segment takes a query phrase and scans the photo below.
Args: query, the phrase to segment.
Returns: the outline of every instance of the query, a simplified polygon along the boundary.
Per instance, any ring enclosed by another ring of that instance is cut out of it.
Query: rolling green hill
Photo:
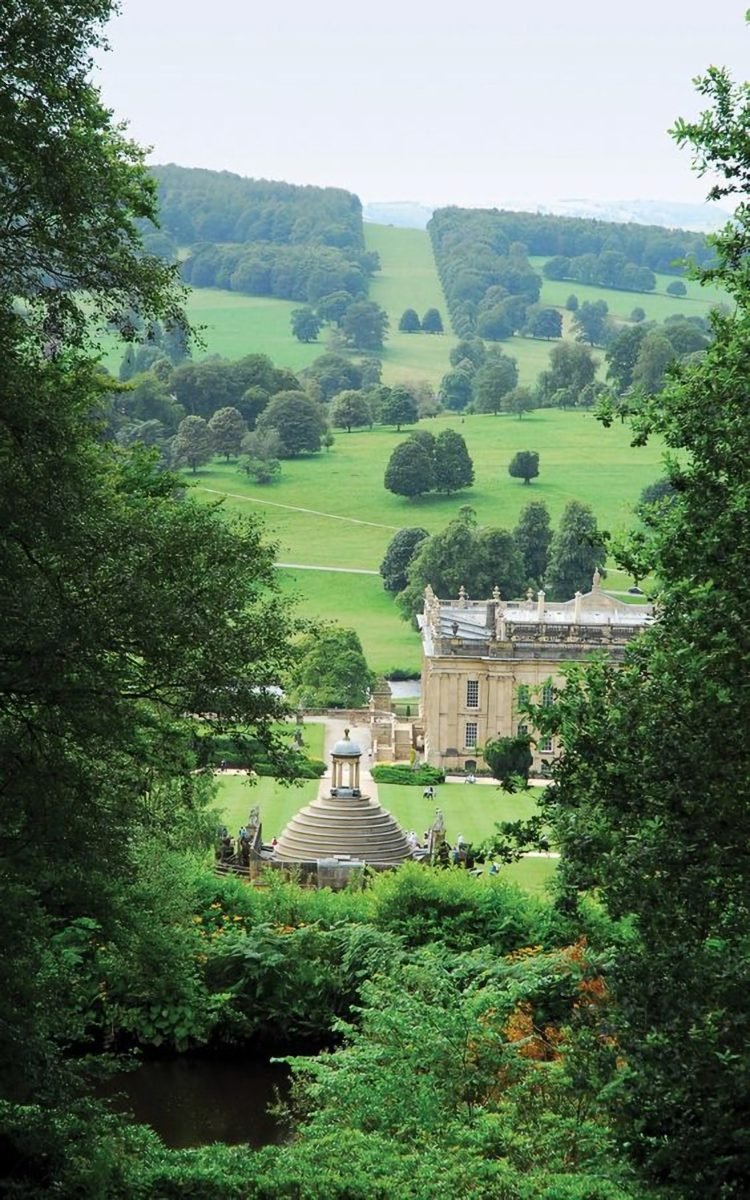
[[[411,502],[384,490],[383,475],[392,450],[408,433],[378,427],[371,431],[339,433],[330,452],[284,462],[281,480],[270,488],[252,485],[234,462],[215,461],[190,478],[199,497],[211,502],[223,495],[228,509],[263,515],[269,535],[278,541],[277,562],[292,565],[281,570],[282,587],[300,597],[304,614],[330,618],[358,629],[370,664],[379,672],[395,667],[416,671],[419,664],[419,639],[400,618],[391,597],[384,592],[379,576],[341,571],[376,572],[391,537],[402,526],[420,525],[433,532],[443,528],[463,504],[473,505],[482,524],[513,528],[523,507],[533,498],[546,501],[555,524],[570,498],[590,503],[603,529],[625,527],[641,490],[661,474],[659,445],[631,448],[628,431],[619,424],[606,431],[590,414],[547,409],[519,419],[503,416],[441,416],[427,424],[434,433],[447,426],[461,432],[475,463],[476,486],[452,496],[425,496]],[[518,449],[534,449],[540,453],[540,476],[529,488],[508,476],[507,464]],[[304,567],[339,568],[338,572]]]

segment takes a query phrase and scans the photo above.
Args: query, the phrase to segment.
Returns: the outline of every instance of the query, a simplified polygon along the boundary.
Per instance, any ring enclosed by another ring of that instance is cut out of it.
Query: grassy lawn
[[[235,836],[240,826],[246,822],[251,807],[257,804],[260,808],[264,840],[269,841],[280,834],[285,825],[298,809],[311,802],[318,794],[319,780],[306,780],[294,785],[284,785],[271,778],[261,777],[251,784],[245,775],[217,775],[218,792],[215,804],[231,834]]]
[[[380,577],[317,571],[282,571],[278,575],[284,592],[296,600],[300,614],[318,620],[334,620],[344,627],[353,628],[358,632],[368,664],[377,674],[389,675],[394,668],[419,672],[421,665],[421,643],[418,633],[405,621],[401,619],[391,595],[384,591]]]
[[[226,493],[229,508],[263,513],[270,533],[280,541],[279,561],[320,566],[346,566],[376,570],[393,532],[405,526],[421,525],[431,532],[442,529],[464,503],[473,506],[481,523],[512,529],[523,507],[533,499],[547,502],[554,526],[568,501],[575,498],[591,505],[601,525],[609,530],[630,521],[630,512],[644,487],[662,474],[660,443],[655,440],[641,448],[632,448],[628,429],[618,424],[607,430],[588,413],[547,409],[528,413],[522,420],[509,416],[445,414],[421,425],[436,434],[448,427],[462,433],[475,466],[475,486],[449,497],[433,494],[409,500],[386,491],[382,480],[392,449],[409,434],[388,428],[339,433],[330,452],[283,462],[281,480],[269,488],[251,484],[234,463],[215,462],[186,477],[206,501]],[[540,476],[529,487],[509,476],[506,468],[516,451],[530,448],[540,453]]]
[[[477,844],[493,834],[495,823],[528,818],[536,812],[538,793],[534,790],[510,796],[502,792],[499,787],[461,783],[439,785],[436,789],[436,798],[433,802],[423,797],[421,787],[378,783],[378,793],[381,805],[393,814],[405,830],[415,830],[420,838],[433,820],[436,807],[441,807],[445,817],[447,838],[452,845],[460,834],[466,841]]]

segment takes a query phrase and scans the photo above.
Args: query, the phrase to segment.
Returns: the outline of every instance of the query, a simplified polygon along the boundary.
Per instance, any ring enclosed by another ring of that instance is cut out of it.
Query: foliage
[[[560,389],[569,389],[575,397],[595,378],[596,363],[589,348],[580,344],[569,342],[562,342],[550,351],[550,368],[540,375],[537,386],[541,398],[547,401]]]
[[[533,756],[530,749],[530,737],[520,734],[514,737],[498,737],[485,743],[482,753],[485,762],[494,776],[500,783],[504,790],[511,793],[526,787],[533,760]]]
[[[236,408],[226,407],[215,412],[207,424],[212,436],[215,451],[220,454],[224,454],[226,460],[239,454],[244,436],[247,432],[247,425],[242,415]]]
[[[425,538],[429,536],[428,531],[420,527],[407,527],[398,531],[390,541],[384,558],[380,565],[379,570],[386,591],[397,592],[403,590],[407,583],[407,573],[409,565],[418,547]]]
[[[415,767],[398,764],[377,764],[372,767],[371,773],[376,782],[395,783],[411,786],[425,786],[441,784],[445,779],[445,774],[442,770],[423,763]]]
[[[477,412],[498,413],[501,409],[503,397],[517,387],[518,381],[518,372],[516,359],[501,353],[494,353],[486,358],[483,366],[478,369],[473,379],[472,392],[472,409]]]
[[[432,490],[435,485],[434,469],[431,454],[418,442],[411,438],[396,446],[391,455],[387,465],[384,480],[385,488],[397,495],[401,495],[411,498]]]
[[[608,306],[605,300],[598,300],[593,302],[587,301],[580,305],[573,318],[573,326],[578,340],[586,342],[591,346],[603,343],[605,339],[606,321],[608,310]]]
[[[398,328],[400,332],[405,332],[409,333],[418,332],[422,329],[422,324],[416,311],[412,308],[407,308],[403,313],[399,321]]]
[[[441,402],[446,408],[456,411],[461,411],[471,402],[473,391],[472,377],[468,371],[462,368],[458,368],[445,374],[441,381],[439,395]]]
[[[421,324],[422,331],[431,334],[443,332],[443,323],[441,315],[438,309],[434,308],[429,308],[424,314]]]
[[[214,453],[214,440],[207,422],[199,416],[189,416],[180,422],[173,445],[173,460],[176,465],[188,464],[195,475],[197,467],[210,461]]]
[[[539,457],[538,452],[528,451],[518,451],[508,466],[508,473],[515,478],[522,478],[526,485],[539,474]]]
[[[613,1028],[626,1064],[612,1097],[625,1145],[647,1176],[683,1197],[744,1195],[750,1166],[744,1130],[747,1089],[747,926],[748,754],[745,740],[730,733],[748,727],[747,691],[737,686],[749,616],[744,591],[735,586],[743,561],[748,504],[746,382],[750,375],[747,263],[747,207],[743,200],[735,220],[713,239],[717,262],[705,275],[722,281],[738,302],[736,315],[714,318],[715,339],[701,360],[674,372],[663,393],[631,404],[634,435],[639,444],[656,432],[666,439],[675,500],[651,511],[652,549],[660,585],[660,617],[631,648],[619,672],[601,663],[571,675],[550,719],[558,727],[565,748],[548,808],[563,852],[564,898],[571,905],[580,889],[596,887],[609,914],[630,920],[630,933],[618,948],[611,973]],[[697,86],[713,105],[695,124],[677,123],[677,140],[692,145],[700,168],[720,168],[714,196],[732,193],[748,175],[746,85],[736,90],[725,73],[713,67]]]
[[[361,350],[377,350],[382,349],[389,323],[387,313],[375,302],[362,300],[356,301],[346,310],[341,323],[342,334],[347,344]]]
[[[514,540],[523,559],[526,577],[534,587],[541,588],[546,574],[549,548],[552,537],[549,512],[543,501],[530,502],[521,512],[518,523],[513,532]]]
[[[399,432],[402,425],[414,423],[418,420],[417,405],[411,393],[403,386],[397,386],[389,389],[383,389],[384,393],[380,405],[379,418],[382,424],[394,424]]]
[[[328,626],[306,636],[298,647],[295,665],[291,673],[291,697],[295,703],[301,703],[308,708],[361,708],[366,705],[374,678],[367,665],[358,635],[354,630]]]
[[[260,434],[275,432],[279,440],[279,457],[292,458],[301,453],[314,453],[320,450],[322,437],[326,427],[325,413],[320,405],[301,392],[291,392],[283,391],[274,396],[257,420],[256,427]]]
[[[463,437],[454,430],[444,429],[435,440],[432,458],[436,491],[449,494],[467,487],[471,487],[474,481],[474,468]]]
[[[369,403],[365,394],[359,391],[345,390],[337,394],[331,406],[331,424],[337,428],[344,428],[349,432],[356,427],[361,427],[372,424],[373,416]]]
[[[682,280],[674,280],[667,286],[666,291],[668,295],[677,296],[685,296],[687,292],[686,286]]]
[[[477,527],[474,511],[469,506],[463,506],[458,516],[441,531],[422,542],[408,568],[408,585],[397,597],[398,605],[405,619],[411,619],[422,609],[425,589],[428,583],[439,597],[456,598],[462,585],[466,588],[467,595],[487,599],[497,585],[505,596],[516,596],[523,585],[524,577],[521,557],[511,535],[503,529]]]
[[[566,507],[550,543],[548,566],[545,582],[547,590],[554,599],[566,600],[571,599],[576,591],[586,592],[590,590],[592,577],[595,570],[601,570],[606,558],[606,546],[591,507],[572,500]]]
[[[301,389],[301,385],[292,373],[282,368],[276,368],[266,355],[254,354],[232,362],[211,359],[196,363],[184,363],[175,368],[168,381],[169,388],[188,414],[210,418],[216,410],[226,406],[237,408],[251,427],[270,397],[283,390]]]
[[[293,310],[291,316],[291,326],[293,335],[300,341],[307,343],[316,341],[323,324],[322,318],[309,305]]]

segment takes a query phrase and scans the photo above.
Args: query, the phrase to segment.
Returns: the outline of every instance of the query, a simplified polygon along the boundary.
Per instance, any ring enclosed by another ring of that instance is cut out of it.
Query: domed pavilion
[[[328,794],[321,794],[313,802],[299,810],[283,830],[275,849],[275,859],[284,862],[307,862],[324,859],[341,859],[382,866],[397,865],[411,857],[411,850],[405,834],[391,814],[360,790],[360,763],[362,752],[358,744],[350,739],[346,728],[344,739],[335,744],[332,751],[332,785]]]

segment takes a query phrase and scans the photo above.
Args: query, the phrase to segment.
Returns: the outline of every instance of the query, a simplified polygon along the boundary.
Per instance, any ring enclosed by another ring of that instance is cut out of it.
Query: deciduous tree
[[[239,454],[243,438],[247,432],[247,424],[240,412],[235,407],[226,407],[216,411],[208,422],[208,427],[213,437],[215,452],[224,455],[226,460]]]
[[[385,472],[384,487],[393,493],[411,498],[431,491],[435,483],[434,469],[431,456],[418,441],[410,439],[394,447]]]
[[[176,465],[188,464],[195,475],[198,467],[210,461],[214,454],[214,440],[207,423],[201,416],[189,416],[179,424],[173,445],[173,460]]]
[[[513,536],[522,558],[527,579],[532,586],[541,589],[547,570],[548,555],[552,534],[549,512],[544,502],[536,501],[525,506],[520,515],[518,523],[513,532]]]
[[[300,392],[281,392],[274,396],[258,419],[256,427],[260,434],[275,429],[280,441],[280,453],[282,458],[291,458],[301,453],[315,453],[321,449],[321,439],[326,428],[326,417],[321,405]]]
[[[545,582],[548,591],[554,599],[570,600],[577,591],[586,592],[591,589],[591,580],[596,569],[601,570],[606,559],[606,548],[595,517],[590,507],[578,501],[570,501],[564,510],[550,544],[549,561]]]
[[[474,468],[463,437],[454,430],[445,429],[436,437],[432,456],[436,490],[449,494],[464,488],[471,487],[474,481]]]
[[[420,544],[429,536],[428,532],[420,527],[408,527],[398,531],[390,541],[384,558],[380,565],[379,571],[386,591],[398,592],[405,588],[408,581],[407,574],[408,568]]]
[[[421,325],[423,332],[430,333],[443,333],[444,329],[441,314],[436,308],[429,308],[425,313],[422,319]]]
[[[529,484],[532,478],[538,477],[539,471],[539,456],[538,452],[528,451],[518,451],[511,461],[508,467],[508,473],[515,478],[522,478],[525,485]]]
[[[422,329],[422,325],[416,311],[412,308],[407,308],[403,313],[399,322],[399,331],[409,333],[418,332]]]
[[[292,310],[291,316],[291,326],[293,335],[300,341],[306,343],[316,341],[323,324],[323,320],[313,308],[308,306]]]

